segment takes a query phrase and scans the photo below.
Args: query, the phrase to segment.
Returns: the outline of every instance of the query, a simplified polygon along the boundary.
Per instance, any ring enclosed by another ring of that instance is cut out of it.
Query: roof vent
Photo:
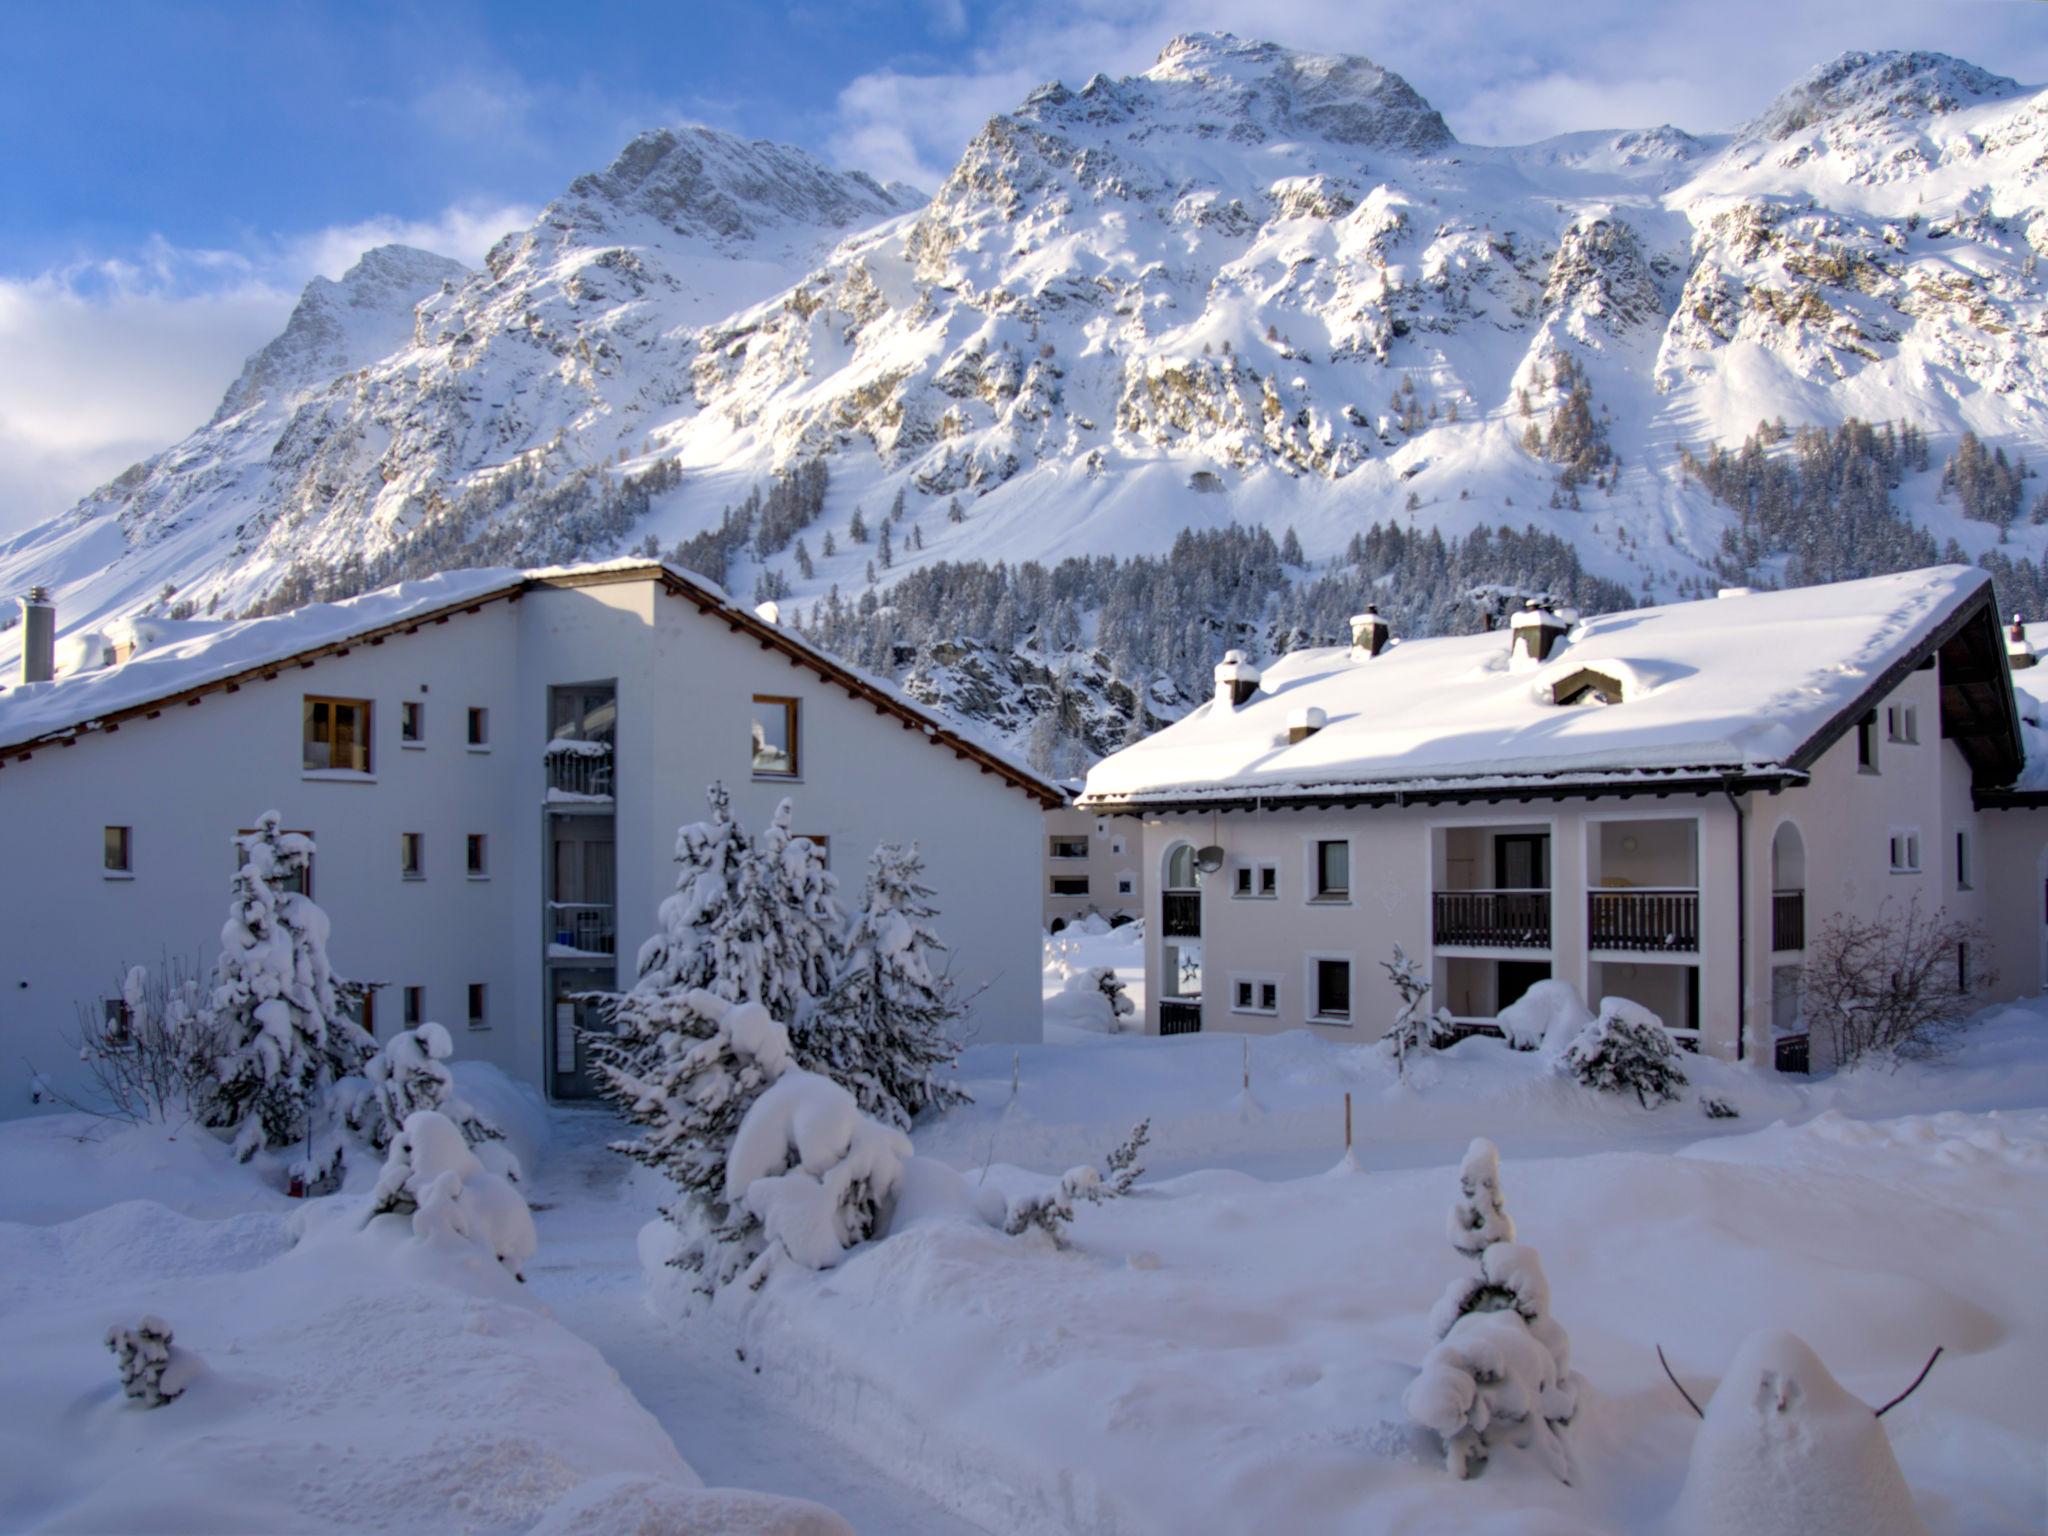
[[[1309,706],[1291,710],[1287,716],[1287,738],[1290,745],[1298,743],[1319,732],[1325,727],[1327,720],[1325,711],[1319,707]]]
[[[54,678],[55,612],[49,587],[36,584],[22,600],[23,636],[20,660],[19,681],[24,684],[50,681]]]
[[[1214,669],[1217,703],[1227,709],[1235,709],[1247,703],[1257,691],[1261,676],[1260,669],[1248,659],[1244,652],[1233,649],[1225,654],[1224,658]]]
[[[1510,658],[1534,665],[1547,661],[1558,644],[1569,631],[1569,625],[1547,602],[1532,598],[1526,600],[1524,609],[1514,615],[1511,621]]]
[[[1369,603],[1363,613],[1354,615],[1350,619],[1353,653],[1366,657],[1377,657],[1386,646],[1390,633],[1388,624],[1378,615],[1376,605]]]
[[[2015,671],[2033,667],[2037,662],[2037,655],[2026,635],[2025,626],[2021,613],[2015,612],[2008,633],[2006,647],[2010,669]]]

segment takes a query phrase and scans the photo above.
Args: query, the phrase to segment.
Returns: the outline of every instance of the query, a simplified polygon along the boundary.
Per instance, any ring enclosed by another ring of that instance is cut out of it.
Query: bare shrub
[[[125,971],[115,996],[77,1005],[77,1028],[70,1038],[93,1086],[81,1101],[57,1096],[74,1109],[127,1121],[164,1123],[188,1113],[194,1087],[210,1069],[213,1052],[210,985],[197,964],[166,956],[153,967],[135,966]]]
[[[1924,1060],[1947,1050],[1999,979],[1989,963],[1992,948],[1980,923],[1952,918],[1944,907],[1925,913],[1916,898],[1902,907],[1889,899],[1867,920],[1838,913],[1831,917],[1809,949],[1804,976],[1805,1014],[1814,1034],[1831,1045],[1837,1065],[1848,1066],[1870,1055]]]

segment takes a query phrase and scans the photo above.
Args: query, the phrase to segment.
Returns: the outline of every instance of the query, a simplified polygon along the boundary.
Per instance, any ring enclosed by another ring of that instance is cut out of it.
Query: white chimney
[[[1569,632],[1569,623],[1544,603],[1532,598],[1526,601],[1524,609],[1511,617],[1510,661],[1529,666],[1538,665],[1548,660],[1559,641]]]
[[[2035,651],[2027,637],[2022,615],[2015,611],[2007,637],[2007,653],[2011,670],[2021,670],[2035,666],[2038,659]]]
[[[1214,669],[1217,703],[1222,709],[1230,710],[1240,707],[1251,699],[1258,689],[1262,672],[1239,650],[1230,650]]]
[[[1390,630],[1386,622],[1378,615],[1376,605],[1369,603],[1363,613],[1354,615],[1350,619],[1353,652],[1361,657],[1376,657],[1384,648],[1388,641]]]
[[[1326,712],[1319,707],[1306,706],[1291,710],[1287,717],[1287,737],[1290,745],[1304,740],[1322,730],[1327,722]]]
[[[55,610],[47,586],[37,585],[21,600],[23,631],[19,681],[24,684],[51,681],[54,675]]]

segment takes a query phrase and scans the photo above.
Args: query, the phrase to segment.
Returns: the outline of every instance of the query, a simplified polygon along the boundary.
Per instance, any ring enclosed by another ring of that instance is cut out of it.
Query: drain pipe
[[[1737,1062],[1745,1060],[1748,1017],[1747,937],[1746,928],[1747,898],[1746,873],[1746,816],[1730,779],[1724,786],[1724,793],[1735,816],[1736,832],[1736,882],[1738,994]]]

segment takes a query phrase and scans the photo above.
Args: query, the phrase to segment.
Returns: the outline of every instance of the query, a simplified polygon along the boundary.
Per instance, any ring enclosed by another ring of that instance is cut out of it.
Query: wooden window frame
[[[761,767],[757,761],[750,761],[751,776],[757,780],[796,781],[802,778],[803,763],[800,697],[755,693],[751,699],[753,714],[750,718],[750,727],[760,724],[764,705],[779,707],[782,711],[789,766],[786,770]],[[752,750],[750,729],[750,755]]]
[[[424,834],[420,832],[401,832],[401,877],[408,880],[421,880],[425,879],[424,854]]]
[[[414,984],[403,987],[401,1006],[401,1021],[407,1029],[414,1028],[425,1021],[425,989],[423,985]]]
[[[1085,862],[1090,856],[1089,837],[1085,834],[1052,834],[1048,839],[1049,859],[1060,862]],[[1078,852],[1062,851],[1063,847],[1069,849],[1076,846],[1080,848]]]
[[[133,878],[133,826],[108,824],[103,828],[103,874],[109,878]]]
[[[1087,874],[1079,875],[1053,875],[1049,877],[1049,894],[1055,898],[1072,899],[1088,897],[1092,894],[1090,878]],[[1061,890],[1062,885],[1070,886],[1079,885],[1079,890]]]
[[[296,892],[309,900],[314,899],[314,886],[318,851],[308,856],[304,872],[303,888]],[[260,829],[244,827],[237,830],[235,843],[236,871],[240,869],[246,861],[245,853],[240,840],[257,834]],[[280,834],[301,836],[317,843],[314,833],[309,829],[279,828]]]
[[[489,708],[481,706],[468,706],[466,719],[467,750],[478,752],[489,751],[490,745]]]
[[[376,767],[374,744],[374,701],[366,698],[308,693],[302,696],[302,745],[301,772],[310,775],[352,775],[364,778],[373,777]],[[357,749],[361,757],[361,765],[337,767],[333,763],[335,726],[334,709],[338,706],[345,706],[360,712],[360,727],[356,736]],[[328,761],[324,767],[307,762],[308,751],[319,741],[314,732],[316,714],[321,705],[328,708],[328,738],[324,744]]]
[[[400,743],[402,747],[415,748],[423,746],[425,741],[424,701],[403,699],[400,703]]]
[[[1328,904],[1348,904],[1352,898],[1351,840],[1347,838],[1318,838],[1312,840],[1310,873],[1310,902]],[[1324,850],[1336,846],[1344,847],[1345,882],[1342,887],[1324,885]]]
[[[467,879],[484,880],[490,878],[488,833],[470,833],[465,835],[465,863]]]
[[[1305,1019],[1307,1023],[1349,1027],[1356,1017],[1356,967],[1354,955],[1344,952],[1317,952],[1305,955],[1307,995],[1305,1006]],[[1342,1013],[1329,1011],[1324,1005],[1322,966],[1339,964],[1345,967],[1346,997]]]

